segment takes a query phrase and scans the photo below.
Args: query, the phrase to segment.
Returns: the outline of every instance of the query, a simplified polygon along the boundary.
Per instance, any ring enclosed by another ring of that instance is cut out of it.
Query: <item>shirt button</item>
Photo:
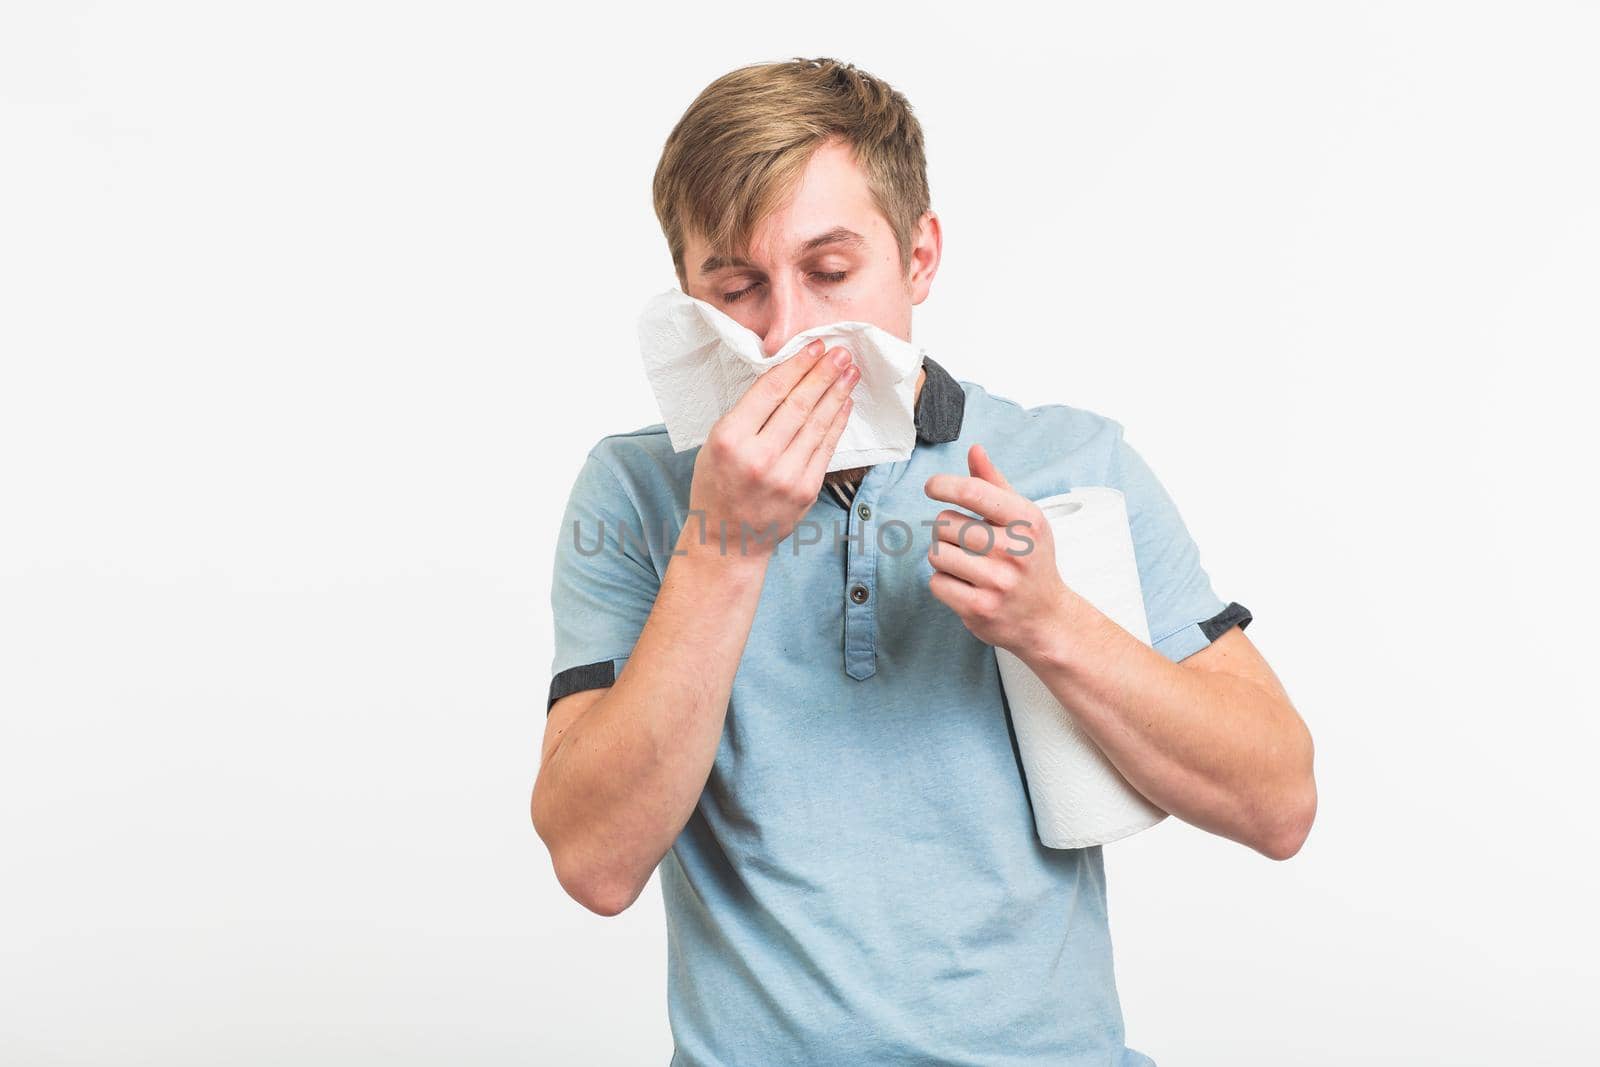
[[[853,602],[857,604],[863,604],[869,599],[869,592],[865,586],[857,584],[850,591],[850,597]]]
[[[871,513],[870,507],[866,503],[862,503],[857,506],[857,515],[863,520],[870,519]]]

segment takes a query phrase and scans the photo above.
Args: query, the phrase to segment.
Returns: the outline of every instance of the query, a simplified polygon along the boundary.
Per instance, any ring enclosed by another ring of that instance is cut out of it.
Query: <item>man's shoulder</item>
[[[664,493],[670,499],[681,482],[684,486],[692,475],[697,448],[678,452],[674,450],[664,423],[656,422],[635,429],[604,434],[588,450],[585,458],[586,466],[597,466],[622,486],[637,503]]]
[[[601,455],[607,458],[619,457],[638,452],[651,453],[663,451],[672,452],[669,437],[664,422],[656,422],[631,430],[603,434],[589,449],[591,455]]]
[[[1105,472],[1123,428],[1121,422],[1092,408],[1061,402],[1048,402],[1029,405],[992,391],[981,384],[957,377],[965,393],[969,423],[963,427],[963,438],[984,444],[1004,473],[1006,467],[999,457],[1003,451],[1018,458],[1029,457],[1070,458],[1081,475],[1091,471]]]

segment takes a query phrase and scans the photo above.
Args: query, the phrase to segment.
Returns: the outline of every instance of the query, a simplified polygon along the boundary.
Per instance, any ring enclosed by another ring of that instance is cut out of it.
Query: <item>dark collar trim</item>
[[[922,366],[926,375],[914,409],[914,420],[917,439],[923,443],[934,444],[949,442],[959,437],[963,421],[965,394],[959,383],[930,356],[924,354]]]

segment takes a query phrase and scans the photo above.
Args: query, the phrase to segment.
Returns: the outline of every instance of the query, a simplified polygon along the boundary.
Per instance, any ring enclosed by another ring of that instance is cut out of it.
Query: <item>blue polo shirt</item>
[[[1055,851],[1040,843],[994,653],[929,591],[929,524],[947,504],[926,497],[922,486],[934,472],[967,474],[966,451],[980,441],[1017,491],[1033,500],[1094,484],[1125,492],[1153,647],[1179,661],[1251,615],[1216,595],[1175,505],[1114,420],[1064,403],[1025,407],[952,375],[925,354],[927,376],[915,407],[916,441],[909,459],[869,467],[849,504],[826,489],[770,559],[752,628],[732,687],[722,737],[698,806],[659,867],[668,931],[668,1010],[676,1067],[933,1064],[1128,1067],[1155,1062],[1127,1045],[1113,968],[1102,847]],[[696,449],[675,454],[660,423],[602,438],[589,452],[571,490],[558,542],[552,588],[555,642],[549,700],[615,681],[646,621],[687,512]]]

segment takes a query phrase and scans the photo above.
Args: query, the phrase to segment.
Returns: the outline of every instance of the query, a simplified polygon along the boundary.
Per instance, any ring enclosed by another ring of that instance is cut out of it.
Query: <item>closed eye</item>
[[[836,284],[844,281],[848,274],[847,270],[836,272],[812,272],[811,276],[827,284]],[[722,294],[723,300],[728,303],[736,302],[760,287],[764,283],[756,282],[744,288],[734,292]]]

